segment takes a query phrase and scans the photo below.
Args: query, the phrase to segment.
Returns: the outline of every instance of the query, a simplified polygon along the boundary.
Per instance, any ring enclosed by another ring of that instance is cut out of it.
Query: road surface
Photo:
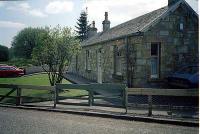
[[[0,107],[0,134],[198,134],[198,127],[188,127],[172,125],[164,124],[149,123],[130,121],[111,119],[95,117],[84,116],[68,114],[63,113],[49,112],[29,110],[16,109],[10,108],[6,108]]]

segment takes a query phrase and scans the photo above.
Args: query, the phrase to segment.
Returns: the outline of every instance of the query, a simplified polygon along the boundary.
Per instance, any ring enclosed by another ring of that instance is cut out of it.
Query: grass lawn
[[[36,74],[38,75],[26,76],[14,78],[0,78],[0,84],[13,84],[30,85],[43,85],[50,86],[47,74]],[[35,97],[40,97],[38,98],[23,98],[23,102],[34,102],[39,101],[52,100],[53,95],[50,91],[46,90],[30,90],[22,89],[22,96]],[[63,96],[77,96],[88,95],[87,91],[81,90],[70,90],[62,92],[58,95]],[[4,89],[0,88],[0,95],[4,95],[10,91],[10,89]],[[15,99],[8,98],[3,101],[3,102],[7,102],[11,103],[15,102]],[[62,84],[70,84],[70,82],[66,80],[63,80]],[[15,96],[16,94],[16,92],[15,92],[11,94],[11,96]]]

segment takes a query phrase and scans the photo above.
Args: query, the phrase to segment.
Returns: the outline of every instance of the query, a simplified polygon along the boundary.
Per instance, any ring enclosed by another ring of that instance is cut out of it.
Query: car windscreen
[[[0,67],[0,71],[15,70],[17,69],[13,67]]]

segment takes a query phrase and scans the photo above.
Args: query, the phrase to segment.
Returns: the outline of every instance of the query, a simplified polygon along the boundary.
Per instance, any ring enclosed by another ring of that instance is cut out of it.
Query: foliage
[[[26,58],[31,59],[31,56],[34,46],[35,48],[36,42],[41,34],[44,32],[45,32],[43,28],[34,28],[28,27],[30,28],[25,28],[18,33],[14,38],[13,43],[12,41],[12,46],[13,52],[15,57],[22,58]]]
[[[14,57],[14,50],[11,46],[11,48],[9,48],[9,59],[13,59]]]
[[[0,62],[3,61],[8,61],[9,59],[9,52],[8,47],[0,45]]]
[[[80,15],[80,18],[78,19],[77,26],[75,26],[77,30],[76,32],[78,33],[78,37],[80,40],[81,41],[85,40],[87,37],[87,35],[89,27],[87,19],[87,13],[84,11],[82,11]]]
[[[51,28],[47,27],[46,26],[45,31],[38,39],[37,44],[33,51],[32,57],[35,62],[43,67],[44,71],[48,74],[51,85],[55,85],[55,83],[61,83],[63,78],[62,74],[63,72],[66,68],[70,64],[72,56],[77,54],[80,49],[80,45],[79,41],[75,38],[75,34],[73,33],[71,29],[66,27],[62,28],[58,25],[57,27]],[[45,71],[44,65],[47,65],[49,69]]]

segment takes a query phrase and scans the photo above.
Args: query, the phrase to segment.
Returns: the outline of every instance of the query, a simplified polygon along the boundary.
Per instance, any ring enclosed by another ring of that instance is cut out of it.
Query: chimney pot
[[[105,12],[105,20],[102,22],[103,26],[103,32],[109,30],[110,28],[110,21],[108,19],[108,12]]]
[[[108,12],[105,12],[105,20],[108,20]]]
[[[92,27],[91,25],[88,31],[88,38],[89,38],[97,34],[97,28],[95,26],[95,21],[92,21]]]

